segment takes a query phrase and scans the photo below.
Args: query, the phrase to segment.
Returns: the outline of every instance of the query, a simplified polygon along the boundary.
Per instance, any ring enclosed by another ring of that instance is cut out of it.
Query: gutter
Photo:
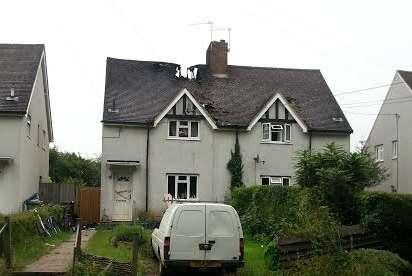
[[[150,140],[150,128],[148,125],[147,129],[146,150],[146,171],[145,175],[146,181],[145,181],[146,186],[145,189],[146,193],[145,198],[145,211],[148,212],[149,194],[149,158]]]

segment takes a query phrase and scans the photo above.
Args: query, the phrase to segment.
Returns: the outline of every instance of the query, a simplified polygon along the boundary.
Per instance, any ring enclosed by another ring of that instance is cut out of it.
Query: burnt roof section
[[[37,72],[44,48],[44,44],[0,44],[0,113],[25,113],[27,109]],[[7,101],[6,98],[10,95],[11,89],[14,89],[15,95],[18,99],[18,101]]]
[[[408,71],[398,70],[399,73],[409,87],[412,89],[412,72]]]
[[[103,122],[122,123],[151,124],[157,115],[161,113],[183,88],[187,89],[199,103],[205,106],[207,110],[218,126],[225,127],[236,126],[246,128],[257,114],[261,111],[267,102],[277,93],[281,93],[287,100],[299,117],[307,125],[308,130],[316,131],[352,133],[352,129],[326,83],[320,71],[316,70],[288,69],[239,66],[229,65],[226,78],[217,78],[208,73],[207,65],[194,65],[191,69],[197,68],[197,76],[195,81],[183,78],[176,78],[176,68],[180,65],[168,63],[124,60],[108,58],[107,62],[106,83]],[[332,118],[343,118],[343,122],[337,122]],[[107,112],[114,107],[119,112]]]

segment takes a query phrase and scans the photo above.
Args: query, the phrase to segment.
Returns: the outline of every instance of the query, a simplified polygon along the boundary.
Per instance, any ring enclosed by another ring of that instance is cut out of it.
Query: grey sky
[[[87,156],[95,156],[101,153],[101,127],[105,74],[105,61],[107,56],[129,59],[152,60],[175,62],[186,66],[205,62],[205,54],[210,38],[207,25],[189,26],[193,23],[213,21],[216,28],[232,27],[231,51],[229,57],[229,64],[294,68],[320,68],[334,94],[391,83],[396,69],[412,70],[412,39],[410,35],[412,2],[406,1],[218,1],[36,1],[2,1],[2,15],[0,19],[0,38],[2,43],[45,43],[46,50],[55,138],[55,142],[61,150],[78,152]],[[355,131],[351,138],[353,147],[362,139],[366,139],[376,116],[366,114],[376,114],[388,88],[383,88],[336,97]],[[214,32],[214,39],[227,39],[227,32]],[[365,102],[356,108],[351,104]]]

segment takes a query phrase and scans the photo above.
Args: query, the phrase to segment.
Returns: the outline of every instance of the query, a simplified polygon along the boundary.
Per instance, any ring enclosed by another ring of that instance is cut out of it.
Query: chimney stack
[[[211,41],[207,50],[206,57],[206,63],[211,74],[217,77],[225,77],[227,72],[227,68],[228,62],[227,63],[228,51],[228,44],[225,40],[221,40],[219,41]]]

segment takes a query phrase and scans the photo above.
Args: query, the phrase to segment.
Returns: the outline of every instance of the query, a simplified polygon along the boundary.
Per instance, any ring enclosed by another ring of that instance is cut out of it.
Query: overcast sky
[[[412,1],[257,1],[110,1],[54,1],[14,1],[1,2],[0,31],[0,43],[45,43],[55,138],[55,143],[61,150],[77,152],[90,158],[101,154],[101,125],[104,90],[106,57],[174,62],[187,66],[205,62],[205,52],[210,39],[207,25],[190,26],[194,23],[212,21],[216,28],[232,28],[229,64],[274,67],[320,69],[334,94],[382,85],[390,84],[397,69],[412,70],[412,38],[410,34],[412,23]],[[380,88],[336,97],[355,131],[351,138],[353,149],[361,139],[366,139],[388,88]],[[213,33],[213,39],[228,39],[227,31]]]

